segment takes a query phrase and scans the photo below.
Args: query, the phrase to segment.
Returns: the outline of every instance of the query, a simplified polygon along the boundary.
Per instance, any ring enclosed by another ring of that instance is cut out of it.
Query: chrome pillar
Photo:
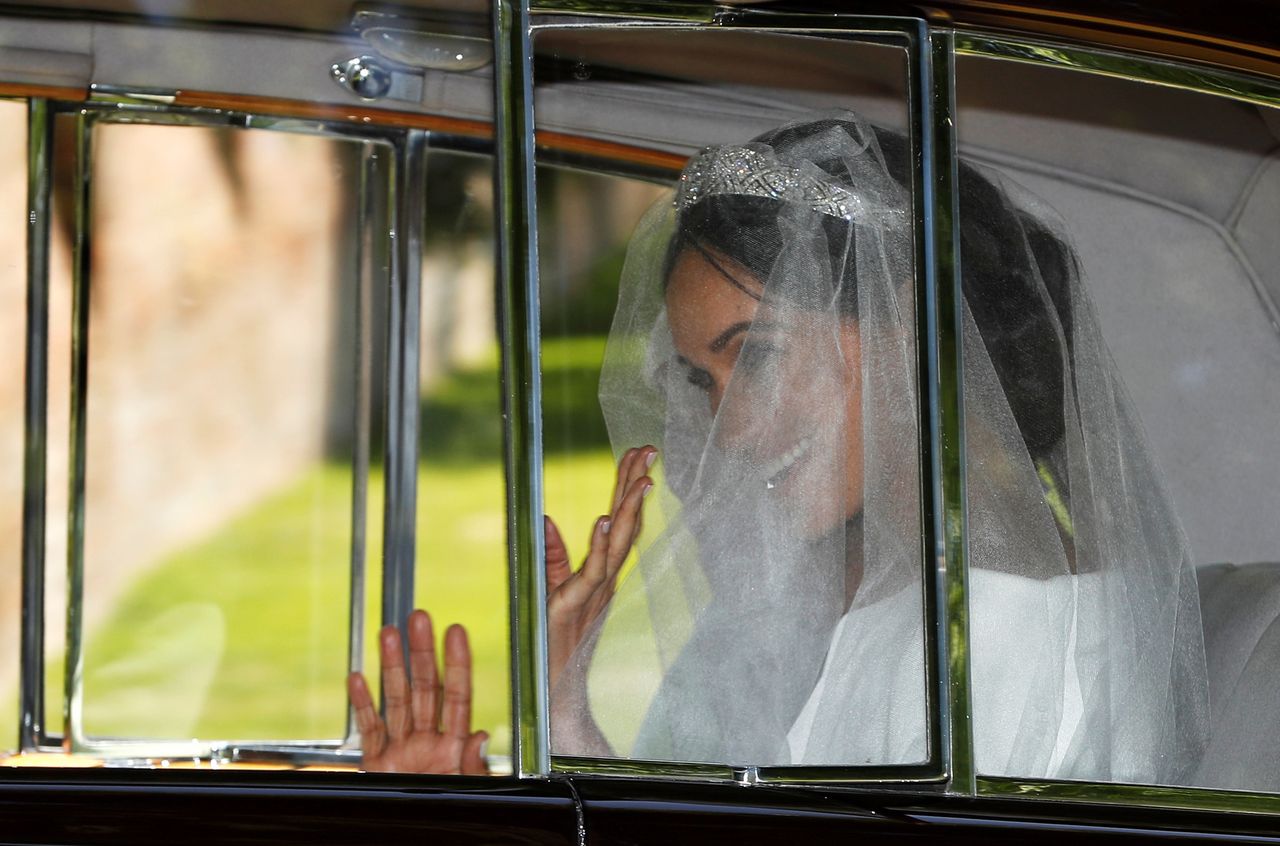
[[[355,334],[354,371],[352,517],[350,560],[348,672],[363,670],[365,615],[368,580],[369,473],[372,463],[372,438],[375,374],[374,330],[376,291],[387,289],[392,260],[387,230],[391,151],[385,144],[365,143],[362,149],[358,187],[354,272],[356,276],[354,311]],[[353,713],[348,709],[344,743],[353,744],[358,740]]]
[[[64,745],[70,752],[84,744],[82,715],[84,648],[83,616],[86,518],[85,481],[87,462],[87,424],[88,354],[91,282],[90,226],[91,222],[92,133],[96,115],[83,109],[75,115],[74,212],[74,237],[72,259],[72,322],[69,485],[67,539],[67,623],[64,689]]]
[[[954,35],[949,31],[929,30],[921,76],[924,93],[924,205],[931,213],[931,225],[926,227],[927,276],[925,310],[928,326],[929,416],[935,510],[932,523],[935,562],[935,598],[938,614],[938,661],[942,671],[938,691],[941,714],[941,747],[952,793],[971,794],[976,790],[969,663],[966,543],[965,442],[962,388],[962,301],[960,273],[958,174],[954,112]]]
[[[421,242],[425,216],[427,131],[411,129],[398,146],[392,202],[392,250],[391,276],[387,310],[388,324],[384,537],[382,587],[382,624],[404,626],[414,606],[414,585],[417,475],[418,471],[419,365]]]
[[[543,776],[549,769],[545,618],[546,583],[543,562],[541,394],[539,360],[539,327],[533,119],[532,44],[527,0],[494,0],[495,168],[499,285],[499,329],[502,357],[511,602],[513,722],[513,767],[519,776]]]
[[[50,207],[54,113],[46,99],[31,99],[28,109],[28,194],[25,394],[22,538],[22,594],[19,697],[20,705],[19,748],[25,752],[34,750],[44,743],[44,633],[47,446]]]

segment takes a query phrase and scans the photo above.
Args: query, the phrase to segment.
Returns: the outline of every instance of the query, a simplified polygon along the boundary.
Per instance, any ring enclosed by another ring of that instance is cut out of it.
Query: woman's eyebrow
[[[762,321],[741,321],[730,326],[709,343],[708,348],[712,353],[720,353],[736,335],[749,329],[762,330],[768,330],[774,328],[772,324]]]

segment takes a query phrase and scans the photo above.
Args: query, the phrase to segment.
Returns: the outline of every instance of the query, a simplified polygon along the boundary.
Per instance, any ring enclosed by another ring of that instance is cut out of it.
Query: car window
[[[983,775],[1276,790],[1274,710],[1265,704],[1275,682],[1280,588],[1280,532],[1273,517],[1279,453],[1273,422],[1280,411],[1280,259],[1274,236],[1280,217],[1280,126],[1274,110],[1237,100],[1099,75],[970,56],[957,58],[962,269],[968,318],[965,355],[981,362],[1014,356],[978,347],[971,327],[998,320],[991,297],[1020,303],[1022,337],[1016,341],[1025,385],[1003,409],[988,399],[992,388],[1012,375],[966,365],[971,651],[977,768]],[[1012,233],[998,259],[968,244],[982,227]],[[998,669],[1012,654],[1035,671],[1016,680]],[[1026,492],[1015,509],[1009,492]]]
[[[50,235],[48,412],[40,423],[49,480],[26,491],[45,493],[44,618],[26,614],[44,658],[22,663],[23,679],[43,686],[43,701],[18,702],[17,685],[0,689],[4,711],[35,728],[11,763],[358,767],[361,741],[348,706],[346,676],[361,669],[379,700],[378,633],[417,604],[439,613],[438,641],[450,622],[466,626],[474,649],[475,725],[488,733],[489,772],[503,774],[511,744],[506,531],[494,303],[491,160],[483,155],[492,87],[486,74],[394,66],[391,88],[370,95],[333,72],[334,60],[370,51],[356,39],[171,28],[145,52],[131,40],[155,36],[151,25],[58,20],[22,23],[46,43],[83,49],[39,55],[42,80],[67,80],[56,101],[35,100],[55,124],[48,170],[33,158],[28,174],[52,175],[52,214],[30,222]],[[16,328],[15,380],[3,399],[5,433],[13,423],[14,505],[5,500],[4,601],[18,601],[23,419],[22,328]],[[247,49],[278,58],[283,74],[230,79]],[[21,319],[27,281],[19,264],[8,301],[8,317]],[[17,672],[19,612],[0,659]],[[93,103],[78,101],[91,64],[98,78]],[[24,138],[27,102],[15,102],[15,139]],[[488,32],[466,14],[462,30]]]
[[[296,134],[197,127],[101,123],[91,126],[90,258],[84,364],[83,492],[77,519],[83,521],[82,550],[72,550],[82,616],[74,621],[70,656],[84,662],[72,727],[89,746],[99,738],[289,740],[345,737],[346,719],[342,680],[348,650],[346,627],[332,622],[348,618],[356,403],[353,358],[358,277],[353,268],[355,234],[343,215],[358,187],[361,144]]]
[[[864,42],[793,34],[628,28],[550,28],[535,32],[535,119],[540,139],[538,189],[547,552],[551,751],[565,768],[608,766],[608,758],[741,767],[924,765],[932,754],[924,641],[912,199],[905,39]],[[851,199],[853,171],[861,173],[866,193]],[[748,199],[742,208],[725,206],[720,195]]]
[[[470,631],[475,669],[474,723],[488,731],[489,772],[503,773],[510,747],[504,491],[494,308],[491,160],[452,151],[445,135],[419,159],[425,164],[422,221],[406,221],[422,274],[411,287],[393,252],[392,181],[404,161],[390,142],[341,137],[302,123],[269,129],[232,128],[182,114],[98,118],[62,111],[55,121],[51,236],[47,526],[43,667],[27,666],[25,675],[44,679],[43,720],[33,741],[47,748],[69,728],[66,762],[178,766],[191,761],[277,766],[358,766],[360,737],[348,714],[346,671],[363,669],[376,698],[380,686],[378,631],[387,614],[383,574],[390,296],[416,287],[417,404],[412,417],[417,427],[415,605],[440,610],[439,641],[450,623]],[[21,471],[23,373],[17,371],[11,410]],[[86,247],[83,290],[73,298],[72,245],[80,234]],[[12,583],[18,600],[20,495],[14,504]],[[20,264],[10,289],[24,302],[26,281]],[[14,119],[19,143],[27,122],[20,104]],[[17,689],[5,696],[17,724]]]

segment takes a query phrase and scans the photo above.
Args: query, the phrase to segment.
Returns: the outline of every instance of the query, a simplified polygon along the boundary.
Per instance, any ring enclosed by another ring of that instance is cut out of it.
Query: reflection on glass
[[[986,373],[971,364],[987,355],[972,332],[965,337],[973,693],[976,763],[981,773],[1019,777],[1189,785],[1272,791],[1280,789],[1274,693],[1280,658],[1280,527],[1274,517],[1280,463],[1274,421],[1280,418],[1280,254],[1276,247],[1280,186],[1275,113],[1229,99],[1089,74],[969,57],[957,61],[958,126],[968,168],[961,171],[961,256],[966,300],[978,332],[1020,314],[1019,367],[1000,369],[1000,348],[1012,360],[1012,344],[987,341],[996,369]],[[998,257],[974,238],[981,231],[1007,233]],[[1030,675],[1007,672],[1010,662],[1036,668]]]
[[[543,163],[600,168],[669,184],[680,174],[676,193],[623,178],[539,172],[548,512],[564,522],[569,560],[587,560],[580,573],[561,583],[550,560],[564,556],[553,534],[548,549],[552,752],[560,754],[745,765],[882,765],[923,763],[929,758],[920,544],[911,166],[906,127],[906,64],[902,47],[791,34],[617,29],[540,31],[534,48],[544,59],[536,97]]]
[[[21,573],[21,526],[22,520],[24,383],[26,292],[26,164],[27,132],[25,103],[0,100],[0,204],[0,309],[0,758],[15,748],[18,738],[18,680]]]
[[[472,653],[473,702],[472,729],[489,732],[490,770],[500,771],[511,748],[510,713],[508,582],[502,428],[496,331],[491,160],[434,149],[428,153],[427,214],[422,260],[420,471],[418,493],[416,600],[433,615],[436,638],[442,644],[447,625],[459,623],[467,629]]]
[[[353,455],[355,310],[354,231],[349,218],[359,184],[360,144],[299,135],[225,129],[102,124],[94,128],[91,280],[86,451],[84,732],[91,738],[316,739],[344,736]],[[370,547],[376,551],[378,520],[370,520]]]

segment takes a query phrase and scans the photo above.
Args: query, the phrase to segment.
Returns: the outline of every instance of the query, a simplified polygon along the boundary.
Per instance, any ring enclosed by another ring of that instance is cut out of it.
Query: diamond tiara
[[[807,206],[814,211],[851,222],[862,210],[862,200],[848,187],[828,181],[781,162],[765,153],[746,147],[723,146],[706,148],[692,160],[681,175],[675,202],[677,210],[682,212],[709,196],[724,194],[754,196]]]

